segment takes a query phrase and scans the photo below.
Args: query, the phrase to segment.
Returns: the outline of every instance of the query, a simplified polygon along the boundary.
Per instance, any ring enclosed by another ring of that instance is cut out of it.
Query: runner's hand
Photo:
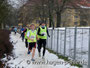
[[[40,38],[37,38],[38,41]]]
[[[29,40],[34,41],[34,39],[29,38]]]
[[[31,41],[34,41],[34,39],[31,39]]]
[[[47,36],[50,37],[50,35]]]
[[[44,34],[41,34],[41,36],[44,36]]]

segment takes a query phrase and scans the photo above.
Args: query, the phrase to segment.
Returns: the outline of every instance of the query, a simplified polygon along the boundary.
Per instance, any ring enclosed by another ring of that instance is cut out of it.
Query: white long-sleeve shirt
[[[30,33],[30,31],[27,32],[27,37],[29,37]],[[33,32],[36,30],[31,30]]]

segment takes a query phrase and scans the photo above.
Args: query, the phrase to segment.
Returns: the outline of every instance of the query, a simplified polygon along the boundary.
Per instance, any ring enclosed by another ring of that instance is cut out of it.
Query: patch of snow
[[[80,6],[82,8],[90,9],[90,7],[85,6],[78,4],[78,6]]]
[[[29,56],[27,53],[28,49],[25,47],[25,43],[23,42],[22,41],[20,37],[20,34],[14,35],[13,31],[10,36],[10,41],[13,42],[11,41],[16,42],[17,40],[17,43],[12,45],[14,46],[14,49],[13,51],[14,57],[11,57],[13,58],[9,60],[6,65],[10,66],[10,68],[77,68],[79,67],[72,66],[68,63],[65,61],[61,59],[57,59],[59,58],[55,55],[51,53],[49,53],[46,49],[45,60],[41,59],[43,58],[38,57],[38,51],[36,48],[35,59],[35,63],[33,62],[31,62],[31,58],[32,52]],[[7,59],[5,58],[4,58],[3,61]],[[64,63],[61,63],[62,62]]]

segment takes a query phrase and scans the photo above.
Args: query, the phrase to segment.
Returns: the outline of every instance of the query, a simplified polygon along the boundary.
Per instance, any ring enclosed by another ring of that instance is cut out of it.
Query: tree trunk
[[[4,25],[5,24],[1,23],[1,28],[4,29]]]
[[[53,27],[51,26],[55,27],[52,25],[54,25],[53,20],[53,13],[54,1],[52,0],[48,0],[48,4],[49,16],[49,27]]]
[[[50,15],[49,13],[49,27],[53,26],[52,25],[51,13]]]
[[[57,26],[55,27],[61,27],[61,12],[57,12]]]

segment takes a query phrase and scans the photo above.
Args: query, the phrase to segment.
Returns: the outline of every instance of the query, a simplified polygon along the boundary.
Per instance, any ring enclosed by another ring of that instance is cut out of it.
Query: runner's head
[[[41,26],[44,27],[45,27],[46,23],[43,21],[42,20]]]
[[[34,30],[35,29],[35,25],[33,24],[31,24],[30,27],[31,30]]]

